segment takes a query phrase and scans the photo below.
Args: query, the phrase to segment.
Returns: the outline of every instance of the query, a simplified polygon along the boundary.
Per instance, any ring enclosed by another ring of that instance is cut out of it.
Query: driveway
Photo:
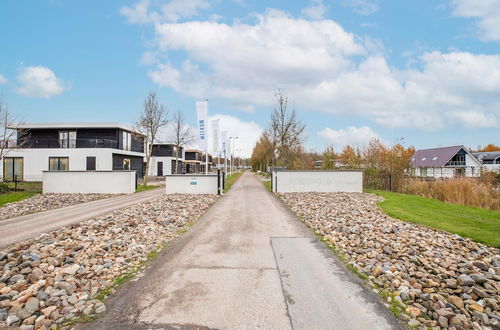
[[[256,176],[246,172],[227,194],[223,197],[183,236],[161,254],[144,272],[121,288],[118,294],[108,302],[108,313],[102,318],[90,324],[79,324],[78,329],[357,329],[385,329],[400,328],[398,324],[375,295],[345,268],[277,198],[267,191]]]
[[[6,246],[21,240],[28,239],[53,230],[114,211],[114,210],[122,208],[159,196],[164,193],[164,189],[158,188],[147,191],[114,197],[104,199],[57,209],[31,214],[0,221],[0,247]]]

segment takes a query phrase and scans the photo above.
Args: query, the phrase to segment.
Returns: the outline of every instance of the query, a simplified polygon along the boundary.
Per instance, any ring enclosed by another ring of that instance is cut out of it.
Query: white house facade
[[[479,177],[485,168],[478,159],[471,154],[464,146],[453,146],[449,147],[427,149],[417,150],[411,159],[412,175],[416,177],[431,178],[475,177]]]
[[[161,143],[153,144],[152,153],[150,163],[150,167],[148,171],[148,176],[162,176],[174,174],[182,174],[186,173],[185,156],[185,148],[180,147],[178,151],[177,168],[177,173],[173,173],[175,172],[176,154],[177,148],[174,144]]]
[[[43,171],[102,171],[135,170],[137,177],[142,177],[143,173],[144,145],[144,136],[123,124],[115,123],[46,123],[42,124],[24,124],[18,127],[18,143],[19,148],[10,150],[0,164],[3,181],[42,181]]]

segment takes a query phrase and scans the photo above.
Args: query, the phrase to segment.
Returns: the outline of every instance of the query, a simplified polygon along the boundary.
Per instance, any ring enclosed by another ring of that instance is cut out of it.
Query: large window
[[[6,181],[23,181],[23,158],[21,157],[5,157],[3,163],[3,180]]]
[[[59,131],[59,143],[61,148],[76,148],[76,131],[74,130],[61,130],[63,131]]]
[[[125,150],[130,151],[131,149],[131,133],[124,131],[123,130],[122,145],[123,145],[122,149]]]
[[[67,157],[49,157],[49,171],[68,171],[69,169],[69,158]]]
[[[88,156],[86,159],[86,170],[89,171],[95,171],[96,169],[96,157],[94,156]]]

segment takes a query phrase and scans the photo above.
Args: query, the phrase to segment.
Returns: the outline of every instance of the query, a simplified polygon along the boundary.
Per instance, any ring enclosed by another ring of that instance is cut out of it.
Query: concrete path
[[[185,234],[160,255],[139,277],[128,283],[108,302],[108,313],[102,318],[90,324],[80,324],[78,329],[312,329],[385,329],[398,328],[398,324],[370,291],[361,285],[358,279],[345,270],[322,244],[318,243],[309,230],[274,196],[266,190],[256,176],[247,173]]]
[[[65,226],[69,225],[101,215],[108,213],[121,208],[125,207],[159,196],[164,193],[164,189],[158,188],[142,192],[119,196],[75,205],[47,211],[22,216],[4,220],[0,220],[0,248],[23,239],[35,237],[43,233],[49,232]]]

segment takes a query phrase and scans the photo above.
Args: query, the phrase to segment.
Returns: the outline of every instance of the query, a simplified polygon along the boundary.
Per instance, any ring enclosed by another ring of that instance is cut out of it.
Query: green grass
[[[224,193],[230,190],[232,186],[239,178],[239,177],[244,173],[239,171],[228,175],[226,178],[225,187],[223,191]]]
[[[264,186],[265,186],[268,191],[272,192],[272,189],[271,180],[265,180],[267,181],[263,181]]]
[[[21,182],[17,183],[17,191],[14,192],[15,184],[11,182],[7,183],[7,185],[12,191],[5,192],[0,194],[0,207],[8,203],[17,202],[33,196],[37,194],[42,192],[42,182]]]
[[[158,185],[147,185],[149,186],[142,185],[138,185],[138,188],[137,186],[135,193],[154,189],[161,187]]]
[[[413,195],[402,194],[385,191],[369,191],[385,198],[385,200],[378,203],[378,206],[387,214],[392,217],[405,221],[430,227],[457,234],[485,244],[491,246],[500,247],[500,211],[491,210],[447,203],[436,200]]]
[[[8,203],[10,203],[20,201],[33,196],[41,192],[39,191],[19,191],[17,192],[12,192],[4,193],[0,194],[0,206],[2,206]]]

